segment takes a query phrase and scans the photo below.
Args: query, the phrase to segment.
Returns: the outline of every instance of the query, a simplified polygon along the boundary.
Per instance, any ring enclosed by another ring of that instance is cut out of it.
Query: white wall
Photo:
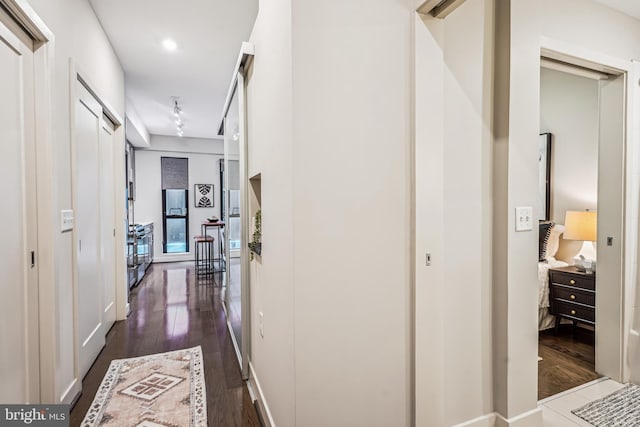
[[[293,174],[292,101],[291,0],[260,1],[258,14],[250,40],[255,46],[256,55],[247,80],[248,141],[249,147],[248,159],[249,177],[261,172],[263,255],[251,264],[250,298],[252,323],[250,362],[262,390],[265,406],[278,427],[292,427],[296,425],[295,412],[294,308],[293,255]],[[264,338],[259,336],[256,320],[260,311],[264,313]]]
[[[138,114],[130,99],[126,98],[126,121],[125,125],[126,135],[126,140],[135,147],[145,148],[149,148],[150,144],[150,135],[147,129]]]
[[[452,425],[492,413],[491,256],[491,164],[490,160],[492,141],[490,131],[492,90],[487,83],[491,81],[492,26],[491,1],[469,0],[444,20],[415,15],[415,94],[416,252],[416,426],[439,426]],[[432,266],[425,266],[425,253],[431,253]]]
[[[410,424],[410,274],[411,92],[411,1],[373,2],[366,0],[325,0],[321,2],[294,1],[292,13],[293,33],[293,165],[295,349],[296,383],[296,424],[302,426],[356,425],[379,426],[406,426]],[[388,228],[383,237],[377,233],[381,225]]]
[[[263,252],[261,264],[252,264],[252,317],[264,312],[265,338],[252,334],[251,360],[276,425],[402,425],[410,423],[409,326],[411,261],[416,263],[416,358],[418,425],[446,425],[475,419],[489,424],[497,411],[499,425],[541,425],[541,417],[537,409],[537,324],[535,256],[537,232],[514,233],[514,207],[537,206],[537,140],[540,129],[539,80],[540,42],[545,37],[627,59],[639,57],[639,22],[586,0],[523,2],[469,0],[444,21],[415,18],[416,107],[416,258],[410,261],[410,150],[410,95],[406,92],[411,80],[409,53],[411,5],[400,2],[371,4],[322,2],[303,4],[294,1],[262,2],[252,39],[257,50],[248,88],[250,175],[262,172]],[[380,243],[369,231],[377,228],[381,206],[392,207],[394,231]],[[492,37],[494,18],[499,25],[494,63]],[[423,266],[426,251],[433,253],[431,271]]]
[[[629,63],[631,59],[640,57],[640,46],[637,42],[640,32],[639,21],[588,0],[568,0],[562,1],[543,0],[535,2],[513,1],[511,7],[510,89],[508,172],[508,202],[503,213],[508,220],[506,228],[508,256],[506,261],[509,301],[507,323],[495,326],[494,330],[504,331],[506,352],[496,355],[504,360],[500,363],[504,370],[500,375],[506,375],[507,388],[496,396],[502,414],[510,418],[536,408],[537,345],[536,334],[537,320],[536,293],[536,272],[532,262],[537,246],[537,233],[515,233],[513,209],[517,206],[532,206],[539,211],[537,199],[537,140],[540,129],[539,68],[540,48],[542,43],[571,49],[576,52]],[[627,289],[628,294],[633,294],[633,289]]]
[[[72,208],[71,155],[71,145],[69,83],[70,78],[69,57],[97,89],[98,95],[111,105],[120,116],[124,117],[124,75],[121,65],[88,2],[84,0],[64,0],[53,2],[46,0],[29,0],[32,6],[55,36],[54,62],[52,116],[54,138],[53,161],[54,174],[52,178],[56,216],[52,221],[52,227],[59,230],[59,210]],[[56,273],[56,309],[55,366],[55,389],[51,396],[46,395],[43,400],[51,402],[69,402],[79,390],[81,379],[74,376],[74,342],[73,311],[68,308],[73,306],[72,271],[72,233],[57,233],[55,241]],[[124,148],[124,131],[118,131],[114,137]],[[122,168],[123,158],[116,157],[117,166]],[[118,278],[124,283],[124,275]]]
[[[136,171],[134,216],[136,223],[151,221],[154,223],[154,262],[163,262],[183,260],[192,260],[195,254],[193,236],[201,234],[201,224],[207,217],[214,216],[221,218],[219,160],[223,158],[223,142],[218,140],[182,138],[152,135],[150,149],[135,149],[135,163]],[[189,214],[189,254],[163,254],[162,239],[163,233],[161,171],[161,157],[180,157],[189,159],[189,198],[188,202]],[[195,208],[194,197],[194,184],[210,184],[214,184],[214,208]],[[215,228],[210,228],[207,232],[216,238],[215,250],[217,255],[218,240]]]
[[[468,1],[443,21],[416,18],[416,30],[416,356],[417,425],[443,425],[475,419],[478,424],[492,420],[491,411],[497,412],[499,425],[538,425],[541,421],[537,407],[537,317],[534,255],[537,247],[537,233],[515,233],[513,219],[515,206],[537,206],[537,136],[541,128],[538,98],[540,43],[546,37],[628,59],[637,57],[638,47],[633,41],[640,29],[638,21],[587,1],[495,2],[498,41],[493,65],[491,56],[492,2]],[[447,305],[449,296],[464,305],[452,314]],[[432,267],[424,268],[424,252],[432,252]],[[584,129],[598,123],[593,116]],[[492,126],[494,144],[486,132]],[[581,10],[580,20],[575,19],[575,10]],[[463,324],[473,333],[467,337]],[[458,241],[456,236],[465,236],[465,241]]]
[[[542,67],[540,78],[540,133],[549,132],[553,134],[552,149],[552,187],[551,220],[563,225],[566,211],[571,210],[597,209],[598,173],[598,104],[599,92],[597,80],[548,69]],[[582,242],[563,241],[556,258],[572,263],[572,259],[580,250]]]
[[[409,425],[409,313],[410,87],[410,6],[408,1],[378,3],[329,1],[312,3],[295,1],[262,2],[251,40],[256,45],[256,55],[248,81],[248,134],[250,150],[250,175],[262,173],[263,254],[259,263],[252,264],[251,296],[254,325],[258,310],[264,313],[264,339],[252,328],[251,362],[274,421],[279,426],[366,425],[370,426]],[[393,230],[381,241],[377,232],[382,217],[392,216]],[[376,49],[361,49],[366,43]]]

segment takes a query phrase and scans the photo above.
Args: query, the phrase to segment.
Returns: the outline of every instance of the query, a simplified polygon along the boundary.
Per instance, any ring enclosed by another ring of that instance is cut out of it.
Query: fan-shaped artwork
[[[194,199],[195,197],[195,208],[209,208],[214,206],[214,202],[213,198],[214,192],[214,184],[195,184]]]

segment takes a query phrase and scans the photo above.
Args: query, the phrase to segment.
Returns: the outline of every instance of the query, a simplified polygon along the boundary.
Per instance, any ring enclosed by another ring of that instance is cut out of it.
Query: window
[[[184,158],[161,157],[163,229],[163,253],[184,253],[189,251],[189,230],[188,225],[189,221],[188,210],[188,159]]]

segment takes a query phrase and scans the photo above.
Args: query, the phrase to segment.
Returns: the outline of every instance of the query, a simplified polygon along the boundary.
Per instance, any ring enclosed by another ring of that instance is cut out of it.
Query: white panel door
[[[115,195],[113,129],[111,125],[103,120],[100,136],[100,181],[101,249],[102,280],[103,288],[103,336],[107,333],[115,321],[116,317],[116,306],[115,301],[116,297],[115,252],[115,209],[114,205]]]
[[[600,81],[598,186],[597,233],[596,319],[595,334],[596,349],[595,354],[596,372],[622,382],[622,370],[623,356],[621,355],[623,331],[622,312],[623,290],[623,255],[624,241],[623,216],[625,188],[625,165],[624,161],[625,141],[625,75]]]
[[[77,300],[80,377],[85,375],[105,343],[103,323],[103,290],[101,277],[100,248],[100,170],[99,165],[102,110],[101,106],[81,83],[77,82],[77,93],[75,121],[75,178],[77,258]]]
[[[20,40],[2,24],[4,16],[0,16],[0,95],[0,169],[2,176],[0,183],[0,199],[2,203],[0,234],[2,241],[0,245],[0,311],[1,315],[0,328],[0,403],[37,403],[39,398],[38,355],[38,331],[37,271],[34,263],[37,243],[35,213],[36,192],[35,185],[35,167],[33,91],[33,56],[30,43]]]

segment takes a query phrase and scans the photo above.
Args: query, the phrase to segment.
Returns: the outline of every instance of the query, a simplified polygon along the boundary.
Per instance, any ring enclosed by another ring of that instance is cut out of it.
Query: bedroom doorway
[[[622,375],[622,305],[624,240],[623,236],[625,173],[625,92],[626,74],[619,70],[552,52],[543,52],[540,71],[540,192],[541,204],[538,276],[539,294],[538,399],[541,400],[605,376],[620,380]]]

